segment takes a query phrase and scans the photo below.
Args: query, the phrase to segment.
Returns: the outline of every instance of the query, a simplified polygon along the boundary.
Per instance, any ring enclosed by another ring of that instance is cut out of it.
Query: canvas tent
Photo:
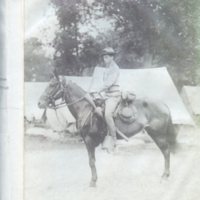
[[[40,97],[43,93],[48,84],[47,82],[26,82],[25,85],[25,115],[28,120],[32,120],[33,117],[37,118],[35,119],[40,119],[42,115],[44,110],[38,108],[37,104]],[[56,111],[52,109],[47,109],[47,120],[52,129],[58,131],[65,130],[67,125],[75,122],[75,120],[68,109],[67,106],[65,106],[56,110]],[[79,85],[83,88],[83,89],[88,90],[91,82],[91,77],[79,77],[69,76],[71,77],[66,77],[67,79],[77,83]]]
[[[182,88],[181,95],[189,111],[192,115],[200,115],[200,87],[189,86],[185,86]]]
[[[155,99],[160,100],[166,103],[169,107],[172,115],[172,119],[174,124],[180,124],[195,125],[192,119],[184,105],[182,100],[166,68],[162,68],[135,69],[120,69],[120,85],[123,90],[127,90],[134,91],[137,97],[138,98],[145,97],[143,98]],[[30,83],[25,83],[25,115],[28,119],[34,116],[39,119],[42,115],[43,111],[37,107],[37,103],[40,96],[42,94],[48,83],[39,83],[34,82]],[[67,107],[62,107],[55,112],[54,110],[47,110],[47,115],[48,121],[51,126],[54,130],[62,130],[66,128],[66,124],[75,122],[75,120],[69,111]],[[103,68],[97,67],[94,72],[93,77],[65,77],[69,80],[71,80],[76,83],[80,86],[87,91],[95,91],[99,88],[102,83],[103,72],[104,70]]]
[[[171,111],[172,119],[174,124],[182,124],[195,125],[185,106],[166,68],[162,67],[160,68],[135,69],[120,69],[120,85],[122,90],[131,91],[135,93],[137,98],[155,99],[156,100],[162,101],[168,105]],[[91,86],[91,91],[96,91],[102,85],[103,75],[104,68],[97,67],[94,72]]]

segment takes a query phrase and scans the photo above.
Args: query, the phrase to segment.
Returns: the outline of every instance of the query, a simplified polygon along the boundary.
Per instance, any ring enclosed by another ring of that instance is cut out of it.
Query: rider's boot
[[[117,140],[116,135],[113,136],[112,134],[112,139],[110,151],[111,153],[115,152],[115,150],[117,146]]]
[[[108,135],[107,135],[104,140],[102,144],[102,149],[107,151],[109,153],[113,147],[113,141],[112,136]]]
[[[105,138],[103,143],[102,144],[102,149],[107,151],[109,153],[113,153],[115,151],[117,144],[117,140],[116,136],[107,135]]]

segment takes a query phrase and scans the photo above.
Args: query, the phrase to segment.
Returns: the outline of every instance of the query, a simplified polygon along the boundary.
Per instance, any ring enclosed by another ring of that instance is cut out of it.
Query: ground
[[[104,200],[173,200],[198,200],[200,195],[199,187],[200,183],[200,133],[199,129],[189,129],[185,128],[178,134],[179,147],[177,152],[171,156],[171,177],[167,180],[162,180],[161,178],[163,167],[163,158],[160,152],[155,145],[151,142],[149,138],[143,134],[139,134],[138,137],[133,137],[129,143],[123,142],[119,144],[118,150],[115,155],[110,155],[98,148],[96,154],[96,163],[98,174],[97,188],[89,188],[89,182],[91,177],[87,154],[84,144],[79,141],[62,142],[56,137],[49,139],[45,137],[37,135],[32,135],[26,136],[25,145],[26,149],[25,154],[25,200]],[[46,131],[42,129],[37,129],[36,132]]]

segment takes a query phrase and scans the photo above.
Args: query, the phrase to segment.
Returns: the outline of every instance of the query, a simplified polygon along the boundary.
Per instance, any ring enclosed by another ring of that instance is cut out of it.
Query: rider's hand
[[[103,117],[103,115],[101,107],[96,107],[94,111],[97,115]]]

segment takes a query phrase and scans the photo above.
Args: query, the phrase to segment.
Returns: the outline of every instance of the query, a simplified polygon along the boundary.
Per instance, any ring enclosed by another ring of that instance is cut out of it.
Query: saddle
[[[138,117],[137,112],[138,114],[137,109],[134,103],[135,99],[136,99],[136,95],[132,92],[127,92],[121,92],[121,98],[118,105],[115,110],[114,114],[113,115],[114,119],[118,117],[119,117],[122,122],[129,124],[133,123],[137,118]],[[96,105],[97,106],[101,107],[104,113],[105,107],[105,99],[101,96],[93,96],[94,101]]]
[[[123,121],[125,123],[130,124],[134,122],[137,118],[138,115],[136,114],[138,113],[137,110],[136,106],[134,104],[135,98],[136,100],[136,95],[132,92],[122,92],[121,95],[121,99],[114,113],[114,118],[119,117],[121,121]]]

